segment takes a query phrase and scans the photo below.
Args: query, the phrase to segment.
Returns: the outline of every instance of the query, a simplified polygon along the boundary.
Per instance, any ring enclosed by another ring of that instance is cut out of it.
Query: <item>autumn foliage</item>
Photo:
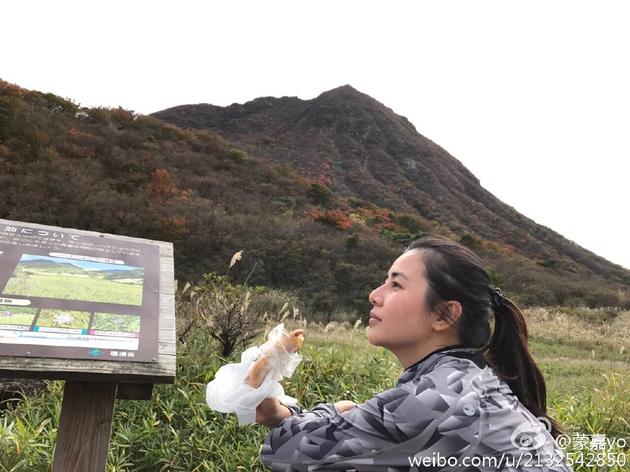
[[[177,178],[173,173],[166,169],[156,169],[150,173],[150,179],[148,185],[148,191],[153,198],[162,204],[169,204],[171,199],[176,198],[189,199],[191,194],[190,191],[183,191],[178,188],[177,183]]]
[[[306,214],[314,220],[339,229],[347,229],[352,227],[353,223],[346,213],[339,209],[335,209],[333,210],[327,210],[323,211],[319,210],[309,210]]]
[[[30,91],[0,81],[0,218],[154,239],[173,241],[177,279],[197,280],[201,274],[221,270],[234,251],[246,248],[244,260],[231,273],[235,281],[286,289],[301,295],[328,317],[336,310],[355,310],[363,314],[369,313],[366,294],[381,281],[383,273],[411,239],[423,234],[442,234],[470,245],[487,261],[495,279],[500,277],[516,298],[529,304],[554,303],[601,305],[630,304],[620,270],[617,284],[593,274],[576,262],[550,254],[536,263],[518,254],[516,246],[500,245],[482,238],[470,228],[453,229],[406,209],[404,214],[378,205],[373,198],[339,195],[332,190],[328,167],[322,168],[318,179],[300,175],[297,168],[261,159],[254,150],[242,150],[211,131],[184,129],[119,108],[84,108],[54,95]]]

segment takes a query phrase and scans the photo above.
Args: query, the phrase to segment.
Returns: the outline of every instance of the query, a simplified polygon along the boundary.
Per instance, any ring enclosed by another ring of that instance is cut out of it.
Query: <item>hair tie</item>
[[[490,290],[490,297],[491,305],[493,310],[497,310],[506,300],[506,298],[499,287],[496,287]]]

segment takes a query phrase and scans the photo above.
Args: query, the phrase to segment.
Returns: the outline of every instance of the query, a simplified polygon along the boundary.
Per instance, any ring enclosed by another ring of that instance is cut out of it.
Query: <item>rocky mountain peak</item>
[[[604,273],[609,270],[608,262],[575,246],[550,229],[538,225],[498,199],[480,185],[479,180],[457,159],[440,146],[420,134],[409,121],[373,98],[346,84],[323,93],[310,101],[293,97],[273,98],[267,97],[240,105],[234,104],[228,107],[190,106],[164,110],[153,115],[181,127],[211,129],[239,147],[264,159],[291,166],[304,176],[324,184],[339,196],[357,198],[399,212],[415,212],[457,234],[473,234],[482,239],[495,241],[527,256],[537,254],[543,260],[570,259],[566,266],[583,265],[596,272]]]

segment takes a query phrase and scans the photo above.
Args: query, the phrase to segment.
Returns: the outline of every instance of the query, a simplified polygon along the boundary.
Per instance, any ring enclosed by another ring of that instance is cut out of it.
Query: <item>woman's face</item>
[[[415,351],[420,347],[427,345],[433,334],[431,325],[437,316],[426,308],[426,296],[428,284],[424,274],[425,268],[422,258],[422,253],[418,250],[413,250],[400,255],[392,265],[383,284],[370,293],[369,300],[373,307],[370,313],[368,339],[371,344],[387,348],[401,358],[400,354]]]

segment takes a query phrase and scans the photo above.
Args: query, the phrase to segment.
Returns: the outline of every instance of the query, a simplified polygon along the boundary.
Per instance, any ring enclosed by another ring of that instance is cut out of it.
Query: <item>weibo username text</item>
[[[588,452],[581,451],[566,454],[548,455],[538,453],[524,452],[516,455],[507,453],[495,456],[480,456],[464,457],[446,456],[438,452],[418,457],[408,457],[409,465],[413,467],[461,467],[466,468],[470,467],[495,469],[527,467],[553,467],[581,465],[587,467],[622,467],[629,463],[626,454],[622,453]]]

